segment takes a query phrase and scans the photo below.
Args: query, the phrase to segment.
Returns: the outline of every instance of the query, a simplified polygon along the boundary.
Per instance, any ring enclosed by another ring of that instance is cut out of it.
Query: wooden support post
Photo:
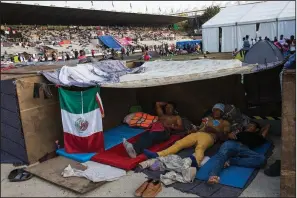
[[[291,71],[286,71],[283,73],[282,88],[282,143],[281,164],[281,188],[280,197],[296,197],[296,74],[295,70]]]

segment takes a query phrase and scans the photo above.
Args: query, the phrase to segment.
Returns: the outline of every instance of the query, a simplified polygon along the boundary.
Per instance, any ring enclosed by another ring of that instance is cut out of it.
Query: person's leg
[[[211,171],[209,173],[209,183],[218,183],[219,181],[219,177],[218,177],[228,159],[233,156],[236,156],[239,150],[240,145],[238,142],[234,141],[226,141],[226,142],[222,144],[217,154],[216,154],[212,157],[213,163]]]
[[[141,139],[134,144],[135,152],[136,150],[137,155],[142,154],[144,151],[144,149],[147,149],[153,146],[154,145],[167,141],[170,137],[169,133],[165,132],[148,132],[147,135],[142,136]]]
[[[163,132],[153,132],[151,133],[152,139],[152,144],[151,146],[162,143],[170,139],[170,133],[165,131]]]
[[[175,154],[181,150],[193,146],[197,143],[197,137],[199,133],[193,133],[189,135],[188,135],[182,139],[178,141],[170,147],[163,151],[156,153],[160,156],[167,156],[171,154]]]
[[[144,132],[135,143],[132,144],[134,148],[137,155],[141,154],[142,152],[143,154],[143,149],[149,148],[153,143],[153,134],[151,134],[151,132],[147,131],[149,132]]]
[[[214,140],[212,136],[210,134],[201,132],[202,133],[197,133],[196,138],[198,141],[195,150],[195,158],[198,166],[200,166],[201,163],[204,157],[204,153],[206,149],[210,147],[214,144]]]
[[[170,147],[164,150],[157,153],[152,152],[147,150],[144,150],[144,154],[150,159],[151,158],[153,158],[161,156],[163,157],[171,154],[175,154],[181,150],[185,148],[188,148],[195,145],[197,143],[197,139],[196,137],[198,133],[193,133],[189,135],[178,141]]]
[[[247,147],[243,145],[241,145],[239,149],[239,151],[237,155],[229,160],[230,164],[231,165],[235,165],[250,168],[261,168],[266,162],[266,157],[262,154],[256,153],[258,152],[253,151]]]
[[[136,158],[136,156],[140,153],[142,145],[145,144],[146,144],[151,141],[150,137],[149,136],[149,132],[143,132],[145,133],[141,134],[137,141],[133,144],[132,144],[129,142],[124,138],[123,143],[123,145],[126,151],[131,158]]]

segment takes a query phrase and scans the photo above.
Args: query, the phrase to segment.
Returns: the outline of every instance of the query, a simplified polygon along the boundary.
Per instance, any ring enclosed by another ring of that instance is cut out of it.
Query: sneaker
[[[131,158],[136,158],[137,155],[135,149],[134,149],[132,144],[130,143],[124,138],[123,141],[123,145],[126,150],[126,151]]]

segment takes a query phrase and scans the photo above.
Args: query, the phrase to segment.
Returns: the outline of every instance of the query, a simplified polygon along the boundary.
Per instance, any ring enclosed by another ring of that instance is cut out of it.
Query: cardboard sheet
[[[65,178],[61,176],[61,174],[65,167],[69,165],[69,164],[74,168],[84,170],[86,169],[86,167],[80,164],[80,163],[70,159],[65,158],[61,156],[57,157],[49,160],[35,166],[30,167],[26,169],[26,170],[34,175],[54,184],[68,189],[81,194],[91,191],[98,187],[102,185],[107,182],[101,182],[95,183],[88,180],[84,178],[77,177],[73,177]]]

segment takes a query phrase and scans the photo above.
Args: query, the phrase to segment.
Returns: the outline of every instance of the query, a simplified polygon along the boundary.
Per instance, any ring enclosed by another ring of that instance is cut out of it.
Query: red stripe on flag
[[[94,152],[99,153],[104,151],[104,137],[103,132],[97,132],[87,137],[79,137],[66,132],[64,132],[64,143],[65,151],[68,153],[90,153]]]
[[[96,99],[98,103],[98,105],[102,115],[102,119],[105,115],[104,114],[104,111],[103,106],[101,102],[100,96],[97,92],[96,97]]]

